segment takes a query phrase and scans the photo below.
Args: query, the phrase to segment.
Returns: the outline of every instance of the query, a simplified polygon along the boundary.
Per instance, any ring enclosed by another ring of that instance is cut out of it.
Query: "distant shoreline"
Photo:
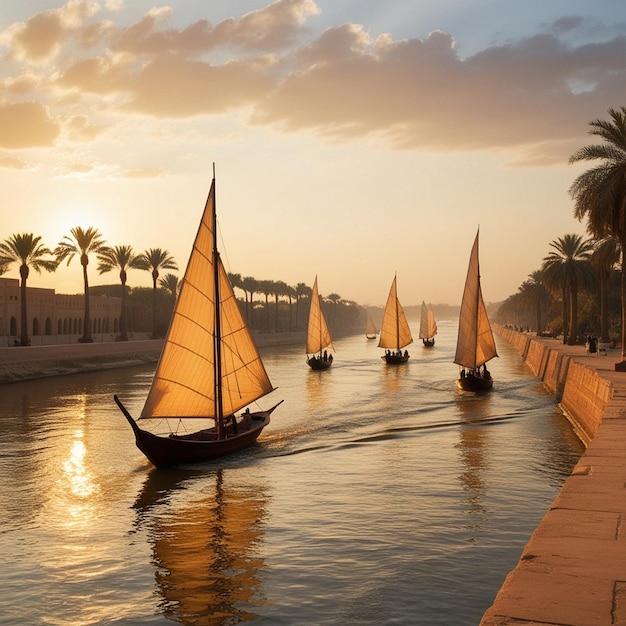
[[[148,339],[123,342],[101,342],[62,344],[35,346],[0,347],[0,384],[10,383],[49,377],[132,366],[157,362],[163,346],[163,339],[152,340]],[[290,345],[305,345],[306,337],[306,331],[278,333],[252,333],[259,348]]]

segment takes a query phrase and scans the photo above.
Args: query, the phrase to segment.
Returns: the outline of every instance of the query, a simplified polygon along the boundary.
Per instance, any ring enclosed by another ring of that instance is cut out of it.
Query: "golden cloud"
[[[18,103],[8,103],[0,104],[0,127],[4,128],[0,136],[0,147],[11,149],[52,146],[60,131],[59,125],[51,119],[45,107],[40,102],[22,102]]]

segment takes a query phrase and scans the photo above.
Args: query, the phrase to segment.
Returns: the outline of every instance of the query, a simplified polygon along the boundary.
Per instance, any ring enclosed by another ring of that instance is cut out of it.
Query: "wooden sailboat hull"
[[[224,439],[218,439],[214,428],[203,430],[193,434],[179,436],[175,435],[164,436],[156,435],[141,428],[123,405],[117,396],[113,397],[134,431],[137,446],[153,465],[159,468],[171,467],[178,465],[200,463],[210,461],[241,450],[254,444],[263,430],[270,422],[270,415],[280,402],[269,410],[242,414],[243,418],[238,424],[236,434],[231,425],[227,426]]]
[[[434,338],[430,339],[422,339],[424,347],[433,347],[435,344],[435,339]]]
[[[493,378],[484,378],[470,374],[463,377],[459,377],[456,382],[459,389],[466,391],[479,392],[491,390],[493,386]]]
[[[387,364],[394,365],[402,364],[407,363],[410,357],[407,353],[406,357],[404,354],[400,355],[392,354],[387,354],[382,357]]]
[[[323,359],[315,358],[307,358],[307,363],[311,369],[316,370],[326,370],[330,368],[332,364],[331,360],[324,361]]]

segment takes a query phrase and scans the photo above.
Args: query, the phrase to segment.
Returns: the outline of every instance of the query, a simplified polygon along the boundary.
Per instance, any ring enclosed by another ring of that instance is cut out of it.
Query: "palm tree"
[[[531,313],[534,318],[534,323],[536,330],[536,334],[538,337],[543,329],[542,313],[548,299],[548,295],[542,281],[542,274],[541,270],[537,270],[529,275],[529,280],[524,281],[518,290],[515,306],[521,310],[519,311],[529,314],[524,316],[524,322],[519,324],[523,326],[530,325]]]
[[[543,318],[542,314],[550,299],[549,295],[543,283],[543,275],[541,270],[535,270],[528,276],[529,280],[525,282],[527,291],[534,302],[536,327],[536,335],[540,336],[543,330]]]
[[[301,282],[297,284],[295,288],[296,294],[296,328],[299,328],[299,317],[300,301],[304,298],[310,298],[312,293],[312,288]]]
[[[237,273],[227,272],[228,279],[231,284],[233,288],[238,288],[244,291],[241,282],[242,284],[242,279],[241,274]]]
[[[607,287],[611,273],[619,263],[620,255],[619,242],[613,237],[607,237],[595,242],[594,249],[591,256],[591,263],[598,275],[600,284],[600,341],[606,343],[610,342],[608,316]]]
[[[333,327],[337,328],[337,312],[338,304],[341,300],[341,296],[335,293],[331,293],[325,298],[333,303]]]
[[[153,306],[152,335],[153,339],[157,338],[157,287],[159,276],[159,270],[169,269],[178,270],[178,267],[173,257],[165,250],[158,248],[151,248],[144,252],[140,257],[140,268],[151,272],[153,283]]]
[[[259,292],[265,295],[265,328],[266,332],[269,332],[270,325],[269,316],[269,296],[274,294],[274,281],[268,280],[262,280],[258,282],[258,288]]]
[[[28,331],[27,302],[27,281],[31,267],[40,274],[42,269],[51,272],[55,270],[58,264],[56,260],[43,258],[48,255],[52,255],[52,251],[41,243],[41,236],[35,236],[31,233],[14,234],[0,245],[0,269],[7,269],[11,263],[16,262],[20,264],[19,270],[21,281],[20,287],[21,291],[20,315],[21,319],[20,340],[20,345],[25,346],[29,344]]]
[[[560,286],[562,296],[563,318],[563,343],[575,345],[577,338],[577,297],[579,287],[587,287],[593,284],[594,276],[589,259],[593,245],[593,240],[583,240],[581,235],[569,234],[550,243],[553,250],[543,261],[542,270],[544,283],[553,288]]]
[[[114,269],[119,269],[119,275],[122,287],[121,302],[120,327],[119,341],[128,341],[126,321],[126,293],[127,269],[141,269],[141,260],[139,255],[135,255],[131,246],[127,245],[123,245],[112,248],[106,248],[98,254],[99,265],[97,269],[100,274],[105,273]]]
[[[570,193],[575,202],[574,214],[577,219],[587,218],[587,231],[596,238],[602,239],[610,235],[618,241],[621,253],[621,285],[622,319],[621,362],[615,365],[615,370],[626,371],[626,106],[619,109],[608,109],[610,121],[597,119],[590,122],[591,129],[589,133],[601,138],[605,143],[585,146],[576,151],[569,159],[570,164],[582,161],[601,161],[598,165],[578,176],[570,188]]]
[[[289,329],[290,331],[294,330],[293,317],[293,302],[296,297],[296,290],[292,285],[287,285],[286,291],[286,295],[288,299],[289,305]]]
[[[99,254],[104,252],[108,249],[101,234],[97,229],[90,227],[85,230],[80,227],[75,227],[70,230],[71,236],[64,236],[55,249],[53,253],[56,256],[58,264],[67,258],[68,267],[74,256],[79,255],[83,273],[84,287],[84,306],[83,335],[78,341],[85,343],[91,343],[93,340],[91,334],[90,309],[89,304],[89,289],[87,268],[89,261],[89,254],[94,253]]]
[[[254,329],[253,318],[253,310],[254,306],[253,303],[254,294],[258,292],[258,281],[250,276],[242,278],[240,282],[239,287],[244,291],[246,300],[247,310],[246,315],[247,321],[251,329]],[[250,294],[249,303],[248,305],[248,294]]]
[[[169,273],[159,279],[159,286],[167,292],[171,297],[175,301],[177,297],[180,285],[180,282],[177,275]]]
[[[288,285],[283,281],[272,281],[272,292],[275,298],[275,332],[279,332],[281,330],[279,324],[279,301],[281,296],[286,296],[288,292]]]

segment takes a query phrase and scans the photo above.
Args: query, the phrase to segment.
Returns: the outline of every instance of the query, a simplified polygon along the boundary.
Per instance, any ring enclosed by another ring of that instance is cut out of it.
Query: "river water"
[[[261,353],[276,391],[258,403],[265,407],[285,398],[255,447],[220,462],[175,470],[154,470],[135,446],[132,431],[114,404],[112,395],[117,392],[134,415],[140,412],[155,366],[140,366],[0,386],[0,624],[90,625],[95,624],[196,624],[222,626],[248,622],[271,625],[477,625],[583,450],[555,403],[512,348],[499,338],[499,357],[489,366],[495,381],[493,392],[478,397],[455,390],[456,365],[452,364],[457,323],[443,321],[433,350],[414,343],[407,366],[385,366],[375,342],[358,335],[338,340],[332,369],[315,373],[306,366],[303,347],[265,348]]]

